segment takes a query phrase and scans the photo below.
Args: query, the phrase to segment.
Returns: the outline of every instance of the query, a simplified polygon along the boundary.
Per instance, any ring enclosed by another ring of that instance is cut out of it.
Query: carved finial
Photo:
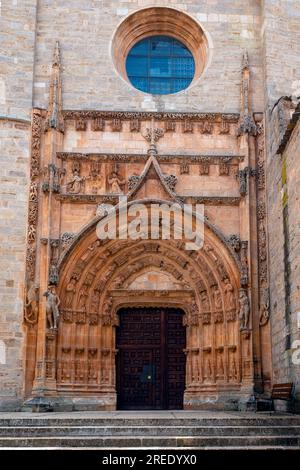
[[[150,146],[148,150],[148,154],[151,155],[157,155],[157,152],[156,143],[164,134],[164,130],[160,128],[155,128],[154,122],[154,118],[152,118],[151,122],[151,126],[150,128],[146,128],[145,133],[144,131],[143,136],[149,143],[150,141]]]
[[[243,53],[242,64],[242,72],[245,69],[249,68],[249,59],[248,52],[246,49]]]
[[[55,46],[53,58],[53,67],[56,66],[60,67],[60,50],[59,41],[56,41]]]
[[[242,66],[241,89],[241,111],[240,122],[239,127],[237,131],[238,136],[245,134],[249,134],[254,136],[257,134],[257,130],[256,125],[253,119],[250,108],[250,76],[249,63],[248,52],[245,50],[243,54],[242,61]]]
[[[53,58],[52,69],[51,74],[49,94],[49,102],[48,107],[47,118],[45,126],[45,131],[51,128],[63,132],[64,130],[64,124],[62,114],[62,95],[61,70],[61,65],[60,48],[59,43],[60,42],[56,41]]]

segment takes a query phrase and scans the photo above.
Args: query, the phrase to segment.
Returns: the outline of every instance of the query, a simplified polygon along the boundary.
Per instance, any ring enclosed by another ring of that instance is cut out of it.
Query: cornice
[[[184,162],[192,164],[207,162],[211,164],[228,163],[238,163],[244,160],[244,156],[240,155],[220,154],[221,155],[211,154],[201,154],[195,155],[187,154],[189,155],[179,154],[164,154],[155,156],[159,163],[166,163],[171,162],[180,164]],[[57,152],[57,158],[63,160],[82,160],[89,161],[98,160],[102,162],[107,162],[116,161],[121,163],[144,162],[148,159],[148,154],[119,154],[97,153],[62,152]]]

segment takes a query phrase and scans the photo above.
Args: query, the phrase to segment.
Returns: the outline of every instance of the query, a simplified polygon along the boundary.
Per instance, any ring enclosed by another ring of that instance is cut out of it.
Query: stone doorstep
[[[171,437],[186,436],[193,437],[212,436],[216,437],[241,436],[262,436],[262,437],[283,435],[300,437],[300,424],[295,426],[280,426],[272,425],[268,426],[226,425],[215,426],[209,425],[202,425],[201,421],[198,425],[175,426],[171,426],[169,421],[167,425],[153,426],[146,426],[143,424],[139,426],[122,426],[104,425],[100,426],[96,425],[92,426],[59,426],[55,425],[43,426],[37,426],[33,424],[29,426],[0,426],[0,438],[12,437],[16,438],[49,437],[109,437],[116,436],[120,437],[129,436],[150,436],[154,437],[165,436]]]
[[[249,449],[253,446],[276,446],[300,449],[300,437],[283,436],[235,436],[225,437],[221,436],[207,437],[192,437],[188,436],[180,437],[168,437],[164,436],[154,437],[134,436],[136,437],[122,437],[118,436],[112,437],[59,437],[50,437],[16,438],[14,437],[0,438],[0,447],[75,447],[85,448],[96,447],[102,448],[107,447],[125,448],[130,447],[145,447],[152,448],[163,447],[167,448],[172,447],[183,447],[210,448],[210,446],[225,447],[238,446]]]

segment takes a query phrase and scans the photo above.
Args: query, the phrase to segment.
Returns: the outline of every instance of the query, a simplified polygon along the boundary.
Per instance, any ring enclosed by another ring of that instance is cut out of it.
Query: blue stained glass
[[[126,70],[128,78],[134,87],[147,93],[154,94],[169,94],[178,92],[188,87],[194,78],[195,68],[195,63],[192,55],[185,45],[171,37],[165,36],[154,36],[142,40],[135,45],[130,51],[126,60]]]

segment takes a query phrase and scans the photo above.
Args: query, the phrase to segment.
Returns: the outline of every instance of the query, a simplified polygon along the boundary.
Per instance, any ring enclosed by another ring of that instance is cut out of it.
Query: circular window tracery
[[[138,76],[131,73],[127,68],[127,59],[134,48],[136,46],[144,40],[148,40],[154,37],[159,36],[167,37],[179,44],[190,54],[194,61],[194,73],[191,79],[190,76],[181,78],[186,81],[181,83],[181,90],[185,89],[189,86],[195,84],[211,61],[212,45],[210,37],[203,30],[199,23],[188,14],[174,8],[166,7],[147,7],[131,14],[120,23],[113,37],[111,44],[111,48],[112,58],[117,72],[127,83],[131,83],[136,89],[141,89],[141,81],[138,81]],[[152,94],[164,94],[156,90]],[[163,77],[161,73],[160,77],[151,77],[154,78],[171,78],[169,77]],[[190,81],[186,86],[188,77]],[[173,82],[173,90],[175,90],[175,86]],[[151,89],[149,83],[147,88]],[[172,94],[177,91],[171,91]]]
[[[152,37],[144,39],[135,44],[129,52],[126,61],[126,70],[128,78],[134,87],[141,91],[152,94],[170,94],[175,93],[187,88],[193,80],[195,72],[195,62],[192,54],[184,44],[176,39],[168,36],[152,36]]]

